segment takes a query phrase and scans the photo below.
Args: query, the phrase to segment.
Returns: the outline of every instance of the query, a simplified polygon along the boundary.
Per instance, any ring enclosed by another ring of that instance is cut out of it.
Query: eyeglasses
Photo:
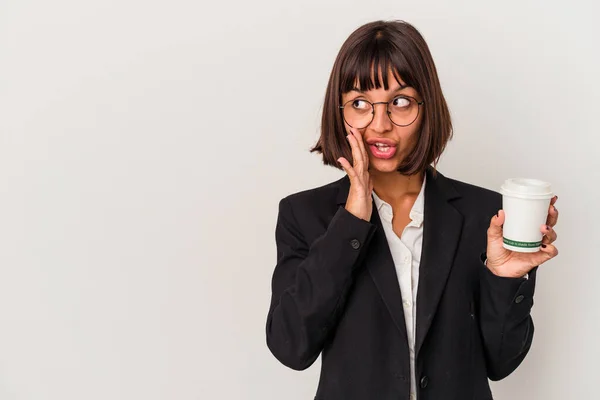
[[[424,101],[419,102],[413,97],[403,95],[396,97],[388,102],[380,102],[372,103],[364,99],[357,99],[351,100],[339,107],[342,111],[345,122],[352,128],[361,129],[366,127],[374,120],[374,106],[377,104],[386,104],[386,112],[392,123],[403,127],[411,125],[418,117],[420,108],[424,103]]]

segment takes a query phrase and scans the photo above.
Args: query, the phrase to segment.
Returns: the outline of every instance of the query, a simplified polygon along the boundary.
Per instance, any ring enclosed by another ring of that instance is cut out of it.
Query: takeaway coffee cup
[[[503,247],[512,251],[521,252],[538,252],[542,243],[543,235],[540,229],[542,225],[546,223],[550,201],[553,196],[550,183],[541,180],[524,178],[516,178],[514,179],[507,179],[501,187],[501,193],[503,197],[503,209],[505,213],[505,221],[503,225]]]

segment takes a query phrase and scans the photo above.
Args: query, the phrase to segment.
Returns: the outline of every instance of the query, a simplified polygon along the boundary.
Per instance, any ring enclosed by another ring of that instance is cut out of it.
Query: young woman
[[[557,222],[556,196],[551,200],[546,224],[539,228],[544,235],[542,248],[536,253],[516,253],[503,248],[502,228],[504,217],[500,193],[443,176],[435,167],[452,133],[450,117],[429,48],[415,27],[401,21],[378,21],[364,25],[351,34],[337,55],[326,91],[320,139],[312,150],[322,154],[324,163],[343,169],[347,175],[327,185],[287,196],[280,201],[276,231],[277,261],[272,280],[272,299],[265,329],[268,347],[280,362],[296,371],[306,369],[322,354],[322,369],[315,399],[332,400],[492,400],[488,381],[505,378],[519,366],[531,346],[534,330],[531,314],[537,267],[559,253],[552,243],[558,238],[553,227]]]

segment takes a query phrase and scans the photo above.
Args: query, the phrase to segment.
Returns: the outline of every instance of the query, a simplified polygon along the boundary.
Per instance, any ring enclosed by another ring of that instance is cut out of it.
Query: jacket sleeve
[[[484,265],[486,254],[481,253],[480,300],[479,310],[480,318],[480,325],[485,351],[487,370],[489,379],[493,381],[501,380],[513,372],[520,364],[528,353],[532,343],[534,331],[534,325],[530,312],[534,302],[533,298],[537,271],[538,267],[533,268],[529,273],[528,278],[510,278],[497,276]]]
[[[329,334],[336,325],[345,303],[354,274],[361,263],[376,226],[351,214],[343,207],[339,207],[323,235],[308,244],[295,218],[288,197],[279,202],[279,211],[275,231],[277,254],[277,261],[272,280],[272,296],[266,324],[266,337],[267,345],[272,353],[281,363],[295,370],[303,370],[312,365],[319,355]]]

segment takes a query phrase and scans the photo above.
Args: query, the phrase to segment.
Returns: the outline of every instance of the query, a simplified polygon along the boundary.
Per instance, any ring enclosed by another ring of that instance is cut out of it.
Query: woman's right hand
[[[349,177],[350,181],[350,188],[345,209],[357,217],[370,222],[372,211],[372,196],[373,184],[368,171],[369,161],[369,157],[363,141],[362,136],[358,131],[351,129],[347,138],[351,146],[354,165],[352,166],[343,156],[337,160]]]

